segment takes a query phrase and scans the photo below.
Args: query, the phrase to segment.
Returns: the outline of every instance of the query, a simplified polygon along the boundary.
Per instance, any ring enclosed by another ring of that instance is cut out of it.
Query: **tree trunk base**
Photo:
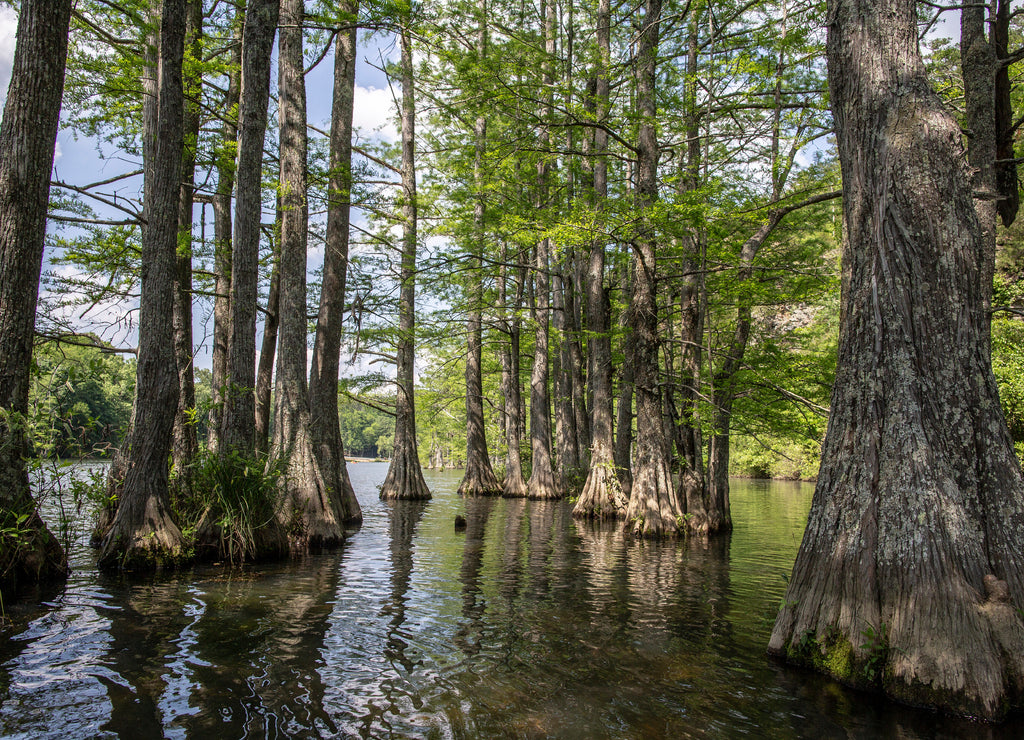
[[[466,473],[458,489],[458,495],[466,497],[489,496],[500,496],[504,490],[491,469],[489,464],[485,465],[467,463]]]
[[[815,630],[809,628],[782,644],[774,633],[768,654],[828,674],[840,682],[861,689],[876,690],[901,703],[935,708],[961,715],[995,721],[1002,720],[1011,709],[1019,708],[1024,694],[1024,623],[1009,602],[1008,586],[991,574],[985,576],[987,599],[962,583],[952,590],[957,592],[953,599],[931,597],[927,615],[881,623],[879,629],[865,623],[853,638],[836,624]]]
[[[521,469],[513,468],[507,473],[502,485],[502,495],[507,498],[526,498],[529,494],[529,489],[527,484],[522,475]]]
[[[0,533],[0,589],[5,594],[14,594],[20,586],[57,582],[66,579],[68,572],[67,559],[63,549],[36,512],[32,512],[26,521],[14,526],[18,531],[16,538]]]
[[[658,460],[642,466],[637,466],[633,478],[628,506],[626,512],[626,529],[635,537],[648,538],[676,537],[685,532],[685,510],[672,485],[671,476],[667,462]]]
[[[574,507],[572,514],[574,518],[587,518],[599,520],[611,520],[624,518],[628,507],[629,501],[623,492],[614,463],[610,461],[596,462],[592,464],[582,491]]]
[[[392,459],[385,480],[381,486],[379,495],[381,500],[430,500],[432,496],[423,478],[418,458],[396,454]]]
[[[128,516],[124,507],[119,508],[109,532],[103,541],[97,565],[104,570],[120,569],[125,570],[153,570],[181,567],[191,562],[193,554],[186,544],[180,530],[151,496],[139,521],[132,521],[133,517]]]
[[[299,434],[293,447],[286,452],[287,468],[279,483],[280,504],[278,510],[278,521],[287,533],[288,542],[292,551],[297,553],[336,547],[344,541],[345,537],[342,521],[342,514],[331,499],[316,457],[307,435]]]
[[[208,509],[198,523],[195,546],[196,559],[204,562],[225,560],[234,563],[267,561],[285,558],[289,552],[289,539],[284,529],[275,518],[254,531],[250,537],[244,537],[223,527],[219,521],[221,517],[215,515]]]
[[[528,498],[535,500],[559,500],[563,497],[556,480],[553,471],[534,468],[527,485],[528,489]]]

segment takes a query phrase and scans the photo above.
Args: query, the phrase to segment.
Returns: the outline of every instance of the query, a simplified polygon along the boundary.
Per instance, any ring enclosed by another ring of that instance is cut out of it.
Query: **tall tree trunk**
[[[528,487],[530,497],[540,499],[561,498],[555,478],[552,457],[551,435],[550,398],[548,388],[548,239],[542,239],[537,246],[534,305],[534,320],[536,324],[534,360],[531,374],[530,431],[532,450],[532,467]]]
[[[996,216],[1001,215],[1004,225],[1009,226],[1015,218],[1019,202],[1019,194],[1013,146],[1014,131],[1007,58],[1009,14],[1009,0],[999,0],[991,3],[991,10],[983,4],[965,6],[961,12],[961,30],[960,49],[967,131],[967,157],[973,171],[972,184],[975,195],[975,204],[985,239],[986,264],[994,266]]]
[[[669,447],[662,421],[659,363],[659,321],[657,303],[657,238],[649,215],[657,197],[657,169],[659,149],[656,137],[655,71],[660,29],[661,0],[646,0],[644,17],[638,44],[637,65],[637,100],[640,117],[636,194],[637,207],[643,213],[639,232],[635,238],[633,258],[634,275],[630,314],[632,361],[637,409],[637,444],[630,499],[626,514],[628,528],[635,536],[654,537],[678,534],[685,510],[672,484]]]
[[[228,77],[229,81],[223,108],[225,112],[221,138],[215,153],[218,181],[212,201],[214,213],[214,261],[215,285],[213,345],[211,355],[212,387],[207,446],[211,452],[218,452],[220,445],[225,387],[227,382],[227,362],[230,331],[230,308],[232,233],[231,201],[235,178],[235,147],[238,135],[237,120],[232,119],[232,111],[236,111],[239,102],[241,85],[241,34],[245,11],[238,9],[233,19],[233,49]]]
[[[348,475],[339,422],[338,385],[348,262],[352,176],[351,166],[356,56],[358,0],[349,0],[340,7],[348,26],[336,38],[330,146],[326,242],[319,310],[314,344],[309,388],[311,417],[310,431],[329,494],[343,522],[359,522],[362,518],[361,510]]]
[[[272,47],[280,9],[280,0],[250,0],[246,9],[242,45],[242,93],[240,97],[236,204],[232,248],[230,302],[230,335],[222,426],[221,446],[227,450],[235,449],[245,454],[252,454],[255,448],[255,348],[260,230],[262,211],[262,168],[267,115]]]
[[[583,476],[589,466],[589,459],[592,442],[592,434],[587,397],[587,386],[584,372],[588,361],[585,356],[583,346],[584,328],[583,301],[586,266],[581,255],[574,250],[573,263],[573,274],[569,282],[569,287],[564,294],[566,312],[569,322],[569,338],[567,359],[571,392],[571,399],[576,435],[576,444],[578,451],[578,463],[575,475]],[[584,481],[580,478],[579,485]]]
[[[200,123],[200,77],[194,63],[183,82],[185,99],[183,125],[184,145],[182,175],[180,189],[178,229],[180,238],[176,264],[174,303],[174,342],[179,381],[178,411],[175,416],[172,451],[172,463],[176,479],[175,486],[176,496],[191,496],[191,464],[198,451],[196,427],[192,417],[196,405],[193,358],[192,305],[192,237],[196,158]],[[200,0],[187,0],[185,42],[188,59],[195,61],[201,59],[202,41],[202,4]]]
[[[467,496],[500,494],[502,489],[492,469],[487,445],[483,405],[482,366],[482,306],[483,302],[482,257],[485,250],[485,222],[484,157],[486,149],[486,117],[481,113],[476,117],[474,129],[474,183],[476,191],[474,209],[474,241],[470,258],[469,285],[470,303],[467,321],[467,353],[465,373],[466,397],[466,435],[467,441],[465,474],[458,490],[460,495]],[[486,0],[478,0],[478,28],[477,52],[481,64],[485,63],[487,52],[487,13]]]
[[[704,275],[707,234],[701,225],[683,238],[683,275],[680,293],[680,331],[682,370],[681,417],[679,421],[680,457],[682,463],[679,478],[680,496],[684,499],[690,530],[703,534],[709,530],[707,490],[699,412],[706,292]],[[699,111],[697,101],[699,81],[697,77],[699,42],[697,13],[692,13],[689,24],[687,51],[687,81],[685,91],[686,136],[687,146],[680,168],[680,194],[685,196],[696,191],[700,186],[701,149]]]
[[[281,227],[283,211],[280,196],[276,213],[274,235],[275,242],[272,248],[272,265],[259,359],[257,367],[254,398],[255,404],[255,449],[258,454],[265,455],[269,449],[271,408],[273,391],[273,379],[279,332],[280,319],[281,271]]]
[[[560,485],[555,478],[552,455],[551,424],[551,406],[549,388],[549,308],[550,278],[549,239],[543,238],[537,243],[534,283],[533,317],[536,327],[534,359],[531,375],[530,428],[532,451],[532,468],[528,486],[530,499],[561,499]],[[553,0],[546,0],[542,5],[546,54],[543,77],[545,88],[550,91],[554,81],[552,68],[555,51],[556,10]],[[549,196],[549,163],[543,159],[538,164],[538,211],[547,208]],[[545,123],[540,132],[540,149],[545,150],[550,146],[550,131]],[[552,92],[548,92],[545,97],[543,118],[547,120],[551,119],[553,106]]]
[[[829,83],[844,183],[844,276],[838,367],[818,482],[804,537],[769,647],[770,652],[829,672],[850,683],[876,685],[894,698],[995,719],[1019,702],[1024,659],[1024,485],[1001,410],[988,352],[986,239],[973,206],[959,128],[930,88],[919,51],[913,0],[829,0]]]
[[[156,179],[156,157],[159,132],[159,61],[161,0],[147,0],[142,13],[146,23],[143,45],[141,81],[142,95],[142,113],[143,203],[143,223],[141,227],[141,238],[145,241],[147,228],[152,221],[150,210],[154,207],[153,189]],[[129,451],[127,442],[131,437],[135,419],[138,396],[136,392],[128,427],[123,436],[124,442],[116,453],[107,472],[106,487],[106,502],[98,511],[90,543],[95,547],[99,547],[108,533],[115,517],[120,499],[120,493],[129,464]]]
[[[417,246],[417,218],[415,152],[415,100],[411,36],[408,26],[404,25],[401,31],[402,107],[401,114],[403,214],[403,232],[401,262],[401,287],[399,311],[399,327],[396,408],[396,424],[393,453],[387,474],[380,490],[380,499],[430,499],[431,494],[423,478],[417,449],[414,397],[416,254]]]
[[[997,0],[995,15],[990,20],[990,35],[997,58],[997,63],[994,71],[995,83],[994,113],[996,136],[996,188],[1000,197],[997,208],[1004,226],[1010,226],[1014,221],[1018,212],[1020,201],[1018,173],[1018,165],[1014,147],[1016,132],[1011,96],[1013,89],[1009,76],[1009,37],[1011,17],[1010,0]]]
[[[612,416],[612,365],[610,323],[610,306],[604,283],[606,241],[598,235],[591,244],[586,279],[586,292],[590,363],[589,380],[592,398],[592,447],[588,475],[573,511],[574,517],[617,518],[624,516],[628,500],[624,495],[615,467]],[[606,208],[608,167],[607,160],[608,134],[601,126],[607,124],[610,105],[610,0],[599,0],[596,29],[598,58],[594,89],[594,108],[597,125],[593,135],[594,168],[592,192],[595,211],[599,214]]]
[[[64,82],[71,7],[71,0],[22,0],[11,77],[0,132],[0,531],[20,530],[21,536],[0,535],[0,589],[10,595],[19,584],[61,579],[68,572],[65,554],[36,511],[24,461],[30,453],[24,422],[27,414],[35,317],[44,245],[49,190]]]
[[[634,369],[629,348],[624,348],[626,358],[621,367],[619,379],[619,393],[616,401],[615,440],[613,451],[616,469],[625,495],[629,496],[632,484],[633,411]],[[629,306],[632,302],[632,283],[633,265],[629,263],[623,267],[621,278],[623,301]],[[620,316],[620,326],[628,331],[630,319],[628,309]]]
[[[580,465],[577,428],[573,405],[572,370],[569,346],[572,340],[569,334],[569,324],[566,305],[566,292],[573,290],[565,277],[567,270],[564,260],[559,260],[552,276],[553,283],[552,318],[556,348],[553,372],[556,462],[559,479],[564,487],[577,475]]]
[[[514,299],[509,313],[506,275],[507,247],[502,247],[502,276],[499,283],[499,302],[503,312],[502,319],[506,324],[509,341],[502,349],[502,389],[504,401],[505,434],[507,449],[505,478],[503,482],[503,495],[507,497],[527,497],[528,487],[522,473],[521,451],[520,447],[523,435],[522,397],[520,375],[520,350],[521,326],[520,311],[523,299],[525,280],[525,264],[516,270]]]
[[[279,106],[281,221],[280,252],[280,350],[277,354],[274,429],[271,457],[282,462],[283,472],[279,485],[278,520],[288,533],[291,548],[299,550],[335,546],[344,539],[343,512],[335,506],[314,450],[306,373],[307,321],[307,292],[306,288],[308,220],[307,183],[308,141],[306,131],[307,114],[303,56],[304,0],[282,0],[279,46]]]
[[[168,492],[168,464],[179,392],[174,346],[173,308],[178,236],[180,185],[183,151],[183,99],[182,64],[185,34],[185,0],[164,0],[161,18],[159,108],[156,149],[152,171],[152,186],[146,188],[148,223],[143,239],[138,361],[134,420],[127,442],[127,466],[114,519],[102,545],[99,561],[101,567],[151,568],[184,559],[184,539],[171,517]]]

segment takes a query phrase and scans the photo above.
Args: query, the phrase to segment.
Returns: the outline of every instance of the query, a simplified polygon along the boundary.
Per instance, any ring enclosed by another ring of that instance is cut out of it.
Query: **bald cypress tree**
[[[988,349],[991,254],[975,209],[958,126],[929,86],[919,51],[914,0],[829,0],[829,83],[843,177],[844,211],[843,293],[838,367],[819,477],[805,534],[769,646],[772,653],[824,670],[847,682],[875,686],[896,699],[996,719],[1019,702],[1024,659],[1024,484],[999,402]]]
[[[6,592],[19,583],[60,578],[66,573],[66,556],[38,514],[30,489],[24,458],[29,453],[24,423],[28,405],[33,334],[45,235],[48,199],[66,66],[71,0],[22,0],[12,72],[0,132],[0,587]]]

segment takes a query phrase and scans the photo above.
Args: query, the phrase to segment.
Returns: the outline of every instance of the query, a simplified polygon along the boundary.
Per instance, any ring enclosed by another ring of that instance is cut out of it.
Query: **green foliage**
[[[232,562],[242,562],[256,555],[258,531],[275,519],[278,497],[278,487],[283,475],[283,461],[256,456],[250,457],[234,450],[219,454],[203,450],[193,462],[192,477],[193,497],[173,501],[177,518],[187,539],[202,536],[204,527],[210,526],[218,530],[226,557]]]
[[[346,454],[353,457],[384,458],[390,457],[394,439],[395,419],[392,410],[394,401],[392,397],[387,397],[382,393],[371,393],[362,398],[346,395],[339,398],[339,418],[344,449]]]
[[[867,680],[872,683],[881,678],[889,652],[889,646],[888,627],[883,621],[877,630],[870,625],[860,632],[865,641],[861,646],[862,650],[866,652],[867,656],[861,670]]]
[[[30,441],[35,455],[41,457],[108,457],[120,443],[130,421],[135,382],[135,361],[103,352],[100,348],[62,344],[58,345],[46,344],[37,348],[33,356],[30,396]]]
[[[1000,317],[992,322],[992,364],[999,388],[1000,400],[1014,443],[1024,443],[1024,323],[1020,319]]]

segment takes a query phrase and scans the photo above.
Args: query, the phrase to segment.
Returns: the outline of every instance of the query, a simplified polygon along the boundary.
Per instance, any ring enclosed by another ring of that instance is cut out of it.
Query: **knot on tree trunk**
[[[1005,603],[1009,601],[1009,590],[1006,581],[1000,580],[993,574],[987,574],[983,580],[988,602],[995,603]]]

